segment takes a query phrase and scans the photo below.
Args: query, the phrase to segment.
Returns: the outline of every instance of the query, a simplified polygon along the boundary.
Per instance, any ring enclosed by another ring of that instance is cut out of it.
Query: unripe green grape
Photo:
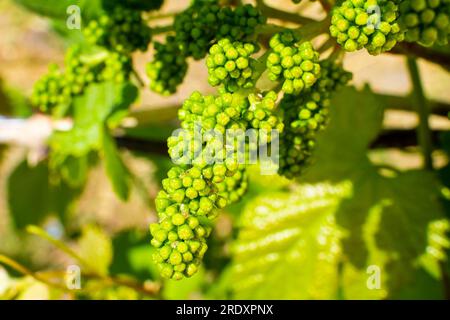
[[[251,57],[257,50],[255,45],[248,43],[235,42],[233,43],[227,38],[220,40],[210,48],[210,54],[207,59],[206,63],[208,68],[209,75],[208,80],[211,86],[224,85],[227,90],[231,92],[236,91],[241,88],[248,88],[253,87],[254,83],[252,76],[253,74],[252,65],[254,61]]]
[[[127,56],[118,53],[106,52],[100,55],[101,59],[93,59],[88,56],[84,57],[84,52],[80,46],[73,46],[68,49],[65,58],[65,68],[62,72],[56,65],[51,65],[49,69],[49,73],[36,83],[33,92],[32,99],[32,103],[37,106],[44,112],[50,112],[56,107],[60,105],[68,106],[74,96],[82,94],[90,84],[105,81],[112,81],[118,83],[122,83],[128,80],[131,69],[131,59]]]
[[[48,112],[58,105],[68,103],[70,100],[70,95],[64,89],[65,85],[65,81],[63,73],[59,70],[58,66],[53,64],[49,66],[49,72],[45,75],[35,83],[31,99],[32,103],[36,106],[43,112]]]
[[[151,30],[142,18],[140,11],[132,10],[121,7],[116,7],[113,11],[101,16],[98,20],[92,20],[83,31],[84,36],[88,42],[104,47],[110,50],[125,53],[130,53],[137,50],[146,51],[151,39]]]
[[[351,78],[351,74],[343,70],[342,67],[331,61],[326,60],[321,62],[321,75],[317,82],[309,89],[306,92],[299,95],[285,95],[280,105],[284,112],[284,122],[285,128],[280,138],[280,161],[279,174],[286,176],[288,178],[293,178],[301,174],[302,170],[309,164],[312,155],[314,151],[316,137],[318,132],[323,130],[327,126],[329,111],[329,101],[331,94],[341,86],[346,84]]]
[[[181,53],[174,37],[168,36],[164,44],[157,42],[155,44],[155,54],[153,59],[147,66],[147,74],[150,79],[150,88],[155,92],[164,95],[169,95],[176,92],[177,88],[183,81],[187,71],[187,65],[186,58]]]

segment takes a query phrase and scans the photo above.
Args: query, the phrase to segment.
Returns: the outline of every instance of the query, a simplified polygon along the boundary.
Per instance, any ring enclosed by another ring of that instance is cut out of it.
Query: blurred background
[[[426,240],[433,225],[442,235],[447,227],[438,224],[447,214],[445,205],[426,202],[443,195],[434,194],[427,184],[430,177],[416,174],[423,164],[415,136],[418,119],[408,96],[412,89],[404,55],[384,54],[373,58],[364,51],[345,55],[344,67],[353,73],[353,85],[359,90],[371,90],[370,97],[352,91],[338,100],[348,104],[347,112],[368,111],[366,115],[336,121],[346,131],[338,141],[328,141],[328,154],[335,154],[334,163],[350,161],[348,155],[360,150],[356,148],[347,152],[332,151],[354,140],[363,142],[362,154],[366,154],[375,172],[385,179],[399,173],[400,178],[389,186],[356,184],[349,168],[342,169],[342,175],[328,181],[326,174],[330,169],[318,159],[316,169],[297,184],[278,177],[261,177],[256,168],[250,169],[250,189],[244,200],[221,213],[210,241],[210,247],[203,270],[191,279],[179,282],[162,282],[152,261],[148,224],[157,220],[152,202],[160,187],[160,181],[171,164],[166,154],[164,140],[177,125],[175,118],[177,109],[194,89],[208,94],[215,91],[206,83],[207,71],[203,62],[191,62],[187,78],[175,95],[165,98],[144,89],[125,122],[123,130],[117,133],[121,156],[139,181],[133,187],[128,201],[122,201],[115,195],[100,161],[91,167],[84,187],[74,187],[56,181],[45,160],[48,151],[45,142],[54,126],[64,126],[64,120],[57,123],[32,109],[28,99],[35,81],[47,72],[49,63],[63,64],[67,40],[56,33],[50,21],[31,12],[11,0],[3,0],[0,4],[0,252],[0,298],[45,299],[127,299],[150,298],[180,299],[225,298],[274,298],[299,299],[322,298],[441,298],[445,296],[445,284],[448,267],[445,261],[445,237],[437,241],[443,245],[437,249]],[[448,171],[448,157],[444,146],[448,146],[450,98],[450,73],[439,65],[420,59],[418,61],[425,92],[431,107],[430,123],[436,148],[432,153],[435,171]],[[274,213],[283,212],[278,199],[291,204],[290,210],[301,212],[297,221],[303,233],[290,243],[288,252],[251,249],[257,231],[251,228],[258,223],[271,223],[261,206]],[[92,274],[82,275],[84,291],[74,292],[61,289],[68,265],[80,265],[79,257],[90,262]],[[273,0],[268,4],[292,12],[301,10],[306,15],[319,18],[324,15],[317,3],[294,5],[291,1]],[[366,289],[367,265],[380,265],[383,275],[381,287],[374,290]],[[400,198],[398,211],[407,216],[384,221],[373,212],[396,206],[394,194]],[[135,55],[135,67],[147,85],[145,66],[153,53]],[[365,234],[341,245],[337,239],[344,238],[345,230],[331,236],[330,230],[346,228]],[[189,2],[168,0],[160,12],[171,13],[187,6]],[[246,253],[269,260],[267,254],[290,271],[256,260],[252,263],[242,256]],[[378,188],[392,188],[394,206],[383,202],[389,197],[371,198]],[[335,208],[314,207],[314,200],[333,196]],[[371,121],[378,117],[382,126],[366,133],[357,130],[372,126]],[[376,229],[367,231],[370,219],[381,219]],[[429,254],[435,258],[434,262],[420,262],[419,256]],[[390,229],[386,238],[377,231],[380,225]],[[341,204],[350,198],[358,198],[358,202]],[[383,118],[375,111],[379,107],[385,110]],[[408,233],[408,241],[402,238],[403,227]],[[440,213],[424,218],[428,210]],[[403,249],[397,241],[408,242]],[[301,207],[302,203],[310,204],[310,209]],[[449,181],[441,177],[441,186]],[[412,270],[419,264],[422,271]],[[398,260],[408,265],[391,263]],[[324,219],[312,220],[323,214]],[[273,275],[266,276],[272,267]]]

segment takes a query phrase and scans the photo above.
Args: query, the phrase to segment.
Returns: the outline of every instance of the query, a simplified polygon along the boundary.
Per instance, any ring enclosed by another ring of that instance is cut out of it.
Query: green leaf
[[[78,253],[83,260],[88,264],[90,271],[103,276],[108,275],[109,271],[109,267],[112,261],[113,253],[112,243],[110,237],[102,231],[99,227],[88,225],[83,228],[81,237],[78,242],[79,248]]]
[[[89,87],[83,95],[74,99],[74,121],[76,126],[83,126],[102,125],[111,116],[115,113],[126,109],[136,100],[138,92],[137,88],[130,83],[122,84],[117,84],[113,82],[105,82],[98,84],[90,85]]]
[[[181,300],[194,299],[200,297],[202,285],[205,283],[205,273],[203,269],[199,269],[201,270],[191,278],[186,278],[180,281],[172,281],[170,280],[166,281],[163,290],[163,295],[165,299],[172,300]]]
[[[55,132],[50,139],[51,152],[50,157],[50,164],[52,169],[59,172],[71,185],[79,185],[85,182],[88,169],[88,156],[93,152],[100,152],[105,161],[105,168],[113,184],[114,189],[122,199],[126,199],[129,193],[128,186],[129,175],[118,154],[115,144],[106,127],[109,119],[118,113],[123,114],[135,100],[138,92],[135,86],[128,83],[119,85],[111,82],[91,85],[82,96],[75,98],[73,102],[74,118],[73,128],[69,131]]]
[[[313,155],[313,165],[305,171],[305,177],[300,177],[300,180],[309,182],[326,180],[336,182],[350,178],[354,172],[359,172],[371,165],[366,154],[367,148],[380,132],[382,124],[384,107],[367,86],[363,91],[358,91],[352,87],[345,87],[332,98],[330,115],[331,121],[327,130],[320,135],[317,142],[317,148]]]
[[[116,194],[123,200],[127,200],[129,196],[130,192],[131,182],[131,176],[129,171],[126,167],[121,158],[115,142],[108,131],[105,127],[103,134],[101,154],[104,161],[106,173],[111,183]]]
[[[16,227],[21,229],[30,224],[40,224],[49,214],[54,214],[60,217],[63,221],[70,211],[72,202],[79,196],[79,189],[69,187],[65,182],[55,182],[50,180],[48,167],[44,161],[33,167],[28,165],[25,160],[19,164],[8,178],[8,203],[12,219]]]
[[[445,233],[450,227],[444,217],[440,196],[439,184],[434,174],[423,171],[412,171],[400,173],[381,170],[372,164],[367,156],[368,148],[380,130],[383,109],[367,88],[362,93],[348,87],[332,100],[332,122],[328,130],[320,137],[315,155],[315,163],[300,180],[310,183],[317,183],[313,187],[303,184],[296,193],[283,192],[276,194],[270,192],[252,201],[244,212],[242,226],[234,252],[233,275],[230,282],[236,297],[241,299],[268,298],[290,299],[295,298],[332,298],[371,299],[406,297],[405,292],[409,287],[416,292],[434,287],[433,292],[438,292],[441,287],[437,281],[440,276],[439,272],[429,273],[434,277],[423,277],[419,284],[415,277],[425,270],[430,272],[430,266],[445,258],[445,250],[450,244]],[[379,287],[369,285],[371,267],[379,271]],[[343,186],[346,192],[334,193],[330,190]]]
[[[435,262],[440,257],[429,254],[437,251],[428,249],[439,243],[450,243],[443,235],[429,230],[429,226],[443,218],[438,199],[429,195],[435,185],[430,176],[423,172],[408,172],[394,179],[369,181],[363,187],[347,181],[337,185],[324,184],[304,185],[294,192],[267,193],[253,200],[243,212],[241,230],[233,254],[232,275],[229,281],[237,299],[337,299],[341,285],[343,297],[351,299],[377,299],[389,297],[400,297],[407,288],[422,289],[416,287],[414,274],[424,271],[418,261],[425,254]],[[381,275],[380,287],[375,289],[367,285],[369,275],[367,271],[370,266],[378,267]],[[431,278],[420,285],[428,286],[435,285],[434,291],[438,291],[437,282]],[[411,183],[417,184],[420,180],[420,185],[411,190]],[[343,266],[341,275],[339,265]],[[405,195],[406,190],[411,194]]]
[[[111,274],[121,275],[126,274],[131,274],[138,279],[142,281],[159,277],[159,273],[157,267],[153,262],[152,255],[155,249],[149,245],[150,239],[149,233],[145,232],[141,232],[134,230],[130,230],[128,231],[122,232],[113,238],[114,258],[110,270]]]
[[[230,280],[237,299],[330,299],[337,296],[338,266],[341,251],[339,241],[342,236],[335,223],[334,214],[341,198],[350,192],[348,184],[337,186],[322,184],[322,185],[301,187],[297,193],[292,194],[284,192],[266,194],[257,198],[250,203],[243,212],[241,229],[236,245],[233,249],[234,255],[234,263]]]

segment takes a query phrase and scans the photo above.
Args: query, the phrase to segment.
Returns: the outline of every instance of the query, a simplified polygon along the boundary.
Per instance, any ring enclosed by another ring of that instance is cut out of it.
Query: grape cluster
[[[250,43],[234,42],[233,43],[227,38],[220,40],[210,48],[209,53],[210,53],[206,61],[209,74],[208,80],[211,86],[216,86],[223,84],[228,91],[232,92],[236,91],[240,88],[250,88],[254,85],[252,77],[253,74],[252,65],[254,61],[251,57],[257,50],[256,46]]]
[[[98,77],[98,81],[112,81],[116,83],[123,83],[128,80],[132,70],[132,59],[128,55],[124,55],[116,52],[109,52],[106,59],[105,59],[103,68]]]
[[[101,46],[114,51],[125,53],[130,53],[137,50],[146,51],[151,39],[151,30],[146,24],[141,16],[141,12],[134,10],[121,7],[117,7],[111,12],[102,16],[97,20],[92,20],[83,31],[85,37],[87,41],[93,44]]]
[[[265,19],[257,9],[250,5],[238,6],[234,10],[229,7],[220,7],[215,0],[197,0],[191,7],[176,16],[174,24],[174,28],[176,33],[176,40],[185,56],[191,56],[197,60],[204,58],[210,46],[217,39],[228,38],[234,41],[238,41],[245,40],[248,36],[253,35],[256,27],[261,24],[265,23]]]
[[[217,35],[217,39],[224,38],[229,38],[235,41],[243,40],[253,36],[257,27],[266,23],[266,18],[262,15],[260,11],[248,3],[247,5],[237,6],[235,10],[233,10],[229,7],[222,8],[218,15],[219,21],[219,27]]]
[[[293,178],[299,175],[304,167],[308,165],[310,159],[315,147],[317,133],[325,128],[328,122],[329,108],[331,95],[341,86],[345,85],[351,78],[351,74],[343,70],[341,66],[325,59],[321,64],[321,75],[319,79],[311,89],[300,95],[286,95],[279,106],[285,111],[284,120],[286,128],[281,138],[280,157],[280,166],[279,173],[289,178]]]
[[[82,50],[80,46],[76,46],[69,48],[66,54],[65,61],[65,70],[64,74],[65,82],[65,90],[68,90],[69,94],[73,96],[83,93],[83,92],[88,85],[97,81],[99,73],[102,71],[103,67],[101,64],[97,64],[96,61],[92,62],[87,62],[83,61],[82,56]]]
[[[370,54],[375,55],[391,50],[397,43],[403,41],[404,37],[404,32],[402,31],[398,22],[399,12],[399,8],[394,2],[387,0],[346,0],[340,6],[336,6],[333,11],[330,29],[331,36],[336,38],[338,43],[347,51],[350,52],[366,48]]]
[[[293,32],[287,31],[275,35],[270,41],[270,47],[272,51],[269,55],[267,61],[267,67],[269,71],[269,78],[274,81],[281,79],[283,81],[282,90],[288,94],[298,94],[304,90],[311,87],[316,81],[320,74],[320,65],[318,64],[319,54],[313,47],[311,43],[307,41],[300,43],[299,40]]]
[[[33,105],[37,106],[44,112],[48,112],[59,105],[66,105],[70,103],[72,97],[82,94],[90,84],[105,81],[113,81],[117,83],[122,83],[128,80],[132,69],[131,60],[129,56],[114,52],[103,51],[99,54],[93,57],[84,55],[82,48],[79,46],[74,46],[68,49],[65,58],[65,68],[63,72],[55,65],[51,65],[48,74],[44,75],[41,79],[37,81],[33,89],[32,100]]]
[[[406,31],[405,36],[405,40],[409,42],[418,42],[422,45],[426,46],[430,46],[436,43],[439,45],[447,45],[450,32],[450,0],[411,0],[401,2],[399,6],[400,10],[400,24]]]
[[[209,181],[203,178],[202,171],[196,167],[185,169],[176,166],[168,171],[168,177],[163,182],[163,190],[159,192],[156,201],[156,207],[160,217],[160,223],[150,225],[150,230],[153,237],[151,244],[159,249],[154,256],[155,262],[157,262],[163,277],[179,280],[185,276],[190,277],[196,272],[203,256],[207,249],[206,239],[209,235],[211,228],[201,218],[213,214],[216,205],[223,206],[226,200],[219,197],[211,187]]]
[[[168,138],[169,155],[177,165],[168,172],[168,178],[163,180],[163,190],[157,195],[156,206],[161,221],[151,226],[152,244],[158,248],[155,258],[163,276],[174,279],[192,276],[196,271],[207,248],[206,239],[211,231],[207,221],[216,218],[217,210],[239,200],[247,189],[247,176],[244,162],[240,162],[238,145],[239,141],[230,142],[229,128],[242,133],[253,124],[256,128],[274,122],[274,127],[279,121],[273,121],[271,116],[275,111],[276,94],[272,92],[263,96],[255,95],[250,97],[240,93],[231,93],[221,90],[219,96],[205,96],[195,91],[184,103],[178,114],[181,121],[182,133]],[[264,116],[258,116],[261,109]]]
[[[232,204],[238,202],[243,196],[247,190],[248,186],[248,175],[246,169],[239,169],[234,175],[230,177],[226,177],[224,181],[216,184],[219,196],[227,200],[227,205]]]
[[[58,105],[65,104],[70,100],[70,94],[67,94],[64,88],[64,76],[60,69],[59,69],[57,65],[53,64],[49,66],[49,72],[36,82],[34,86],[33,91],[31,98],[33,105],[39,107],[41,111],[46,112],[50,111],[53,108]]]
[[[281,133],[285,127],[281,118],[276,112],[277,102],[278,96],[274,91],[270,91],[262,97],[258,95],[254,94],[250,94],[248,98],[250,103],[249,107],[245,114],[245,118],[248,122],[250,127],[257,129],[262,129],[266,131],[267,135],[265,138],[261,132],[259,138],[261,143],[266,143],[265,139],[268,139],[267,142],[271,142],[271,130],[277,130]]]
[[[237,41],[244,41],[254,34],[255,29],[266,21],[259,11],[250,5],[241,5],[234,8],[220,6],[217,0],[195,0],[189,8],[177,15],[174,22],[175,37],[169,37],[165,45],[156,44],[156,54],[153,61],[148,64],[148,74],[152,82],[151,89],[158,93],[167,95],[176,91],[176,87],[181,83],[186,73],[187,66],[185,61],[189,56],[197,60],[204,58],[212,46],[221,39],[225,40],[218,46],[223,48],[227,40],[233,46],[239,46]],[[250,55],[257,51],[255,46],[250,44],[243,44],[245,51],[252,51],[245,53],[239,49],[237,59],[227,58],[235,63],[240,57],[239,64],[232,70],[232,63],[228,63],[228,69],[223,70],[221,65],[211,64],[210,71],[211,71],[210,80],[215,86],[222,82],[227,82],[231,91],[239,87],[250,86],[251,82],[246,80],[251,76]],[[245,65],[244,59],[248,59],[249,65],[242,69],[238,68]],[[212,71],[219,67],[217,74]]]
[[[155,50],[154,60],[147,64],[147,74],[151,81],[150,84],[150,88],[155,92],[164,95],[169,95],[176,92],[177,86],[182,83],[187,71],[187,64],[185,56],[181,54],[181,52],[173,36],[168,36],[164,44],[157,42],[154,44]]]

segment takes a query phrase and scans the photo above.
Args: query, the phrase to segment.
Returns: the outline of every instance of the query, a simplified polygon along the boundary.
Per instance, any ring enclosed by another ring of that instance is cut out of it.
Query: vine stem
[[[152,35],[158,35],[162,34],[167,33],[174,30],[173,25],[167,25],[165,26],[157,26],[152,28]]]
[[[19,263],[8,257],[0,254],[0,263],[1,263],[15,270],[24,275],[25,275],[29,276],[42,283],[50,287],[52,287],[65,291],[70,290],[66,287],[62,285],[49,281],[40,275],[36,273],[35,273]]]
[[[412,91],[411,96],[419,117],[419,124],[417,128],[417,134],[419,143],[424,161],[424,168],[427,170],[433,170],[432,153],[433,148],[430,131],[429,120],[429,115],[430,113],[426,97],[425,96],[420,76],[416,58],[408,57],[407,62],[408,67],[412,84]]]
[[[38,281],[50,287],[60,290],[64,292],[73,293],[75,289],[70,289],[66,286],[62,284],[54,282],[48,280],[47,277],[53,277],[58,276],[64,278],[65,272],[61,271],[39,272],[34,272],[29,269],[18,262],[6,256],[0,254],[0,263],[5,265],[24,275],[29,276]],[[160,286],[155,283],[141,286],[138,282],[131,279],[122,279],[108,276],[104,277],[96,274],[84,274],[84,276],[89,279],[96,279],[104,281],[106,285],[117,285],[127,287],[148,296],[158,297]],[[75,291],[80,292],[89,293],[96,290],[78,289]]]
[[[271,7],[265,4],[264,0],[256,0],[256,3],[258,7],[261,11],[263,15],[267,16],[267,17],[281,20],[295,23],[300,24],[302,25],[311,23],[316,21],[316,20],[309,18],[301,16],[297,14],[284,11]]]
[[[135,78],[141,88],[144,88],[146,85],[144,81],[136,70],[133,67],[132,72],[132,74]]]
[[[89,268],[89,263],[86,261],[73,250],[65,244],[62,242],[54,238],[47,233],[42,229],[36,226],[31,225],[26,227],[26,231],[30,234],[35,235],[42,238],[46,240],[62,251],[76,260],[81,264],[86,267]]]
[[[412,57],[408,57],[407,62],[413,87],[412,95],[419,117],[419,125],[417,129],[417,136],[424,160],[424,168],[429,171],[433,171],[432,151],[433,149],[431,137],[431,132],[429,124],[429,116],[430,112],[427,100],[425,96],[416,59]],[[444,292],[446,299],[450,299],[450,279],[444,263],[440,261],[439,266],[441,272],[444,289]]]

